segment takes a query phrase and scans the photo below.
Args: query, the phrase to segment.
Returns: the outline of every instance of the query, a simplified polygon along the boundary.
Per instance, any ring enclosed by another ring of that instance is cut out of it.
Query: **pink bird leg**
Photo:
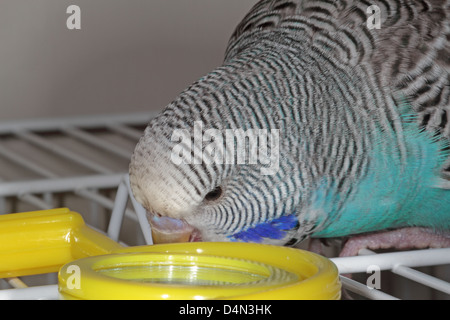
[[[351,237],[345,244],[340,254],[341,257],[352,256],[358,255],[358,252],[362,249],[369,249],[373,250],[382,249],[395,249],[399,250],[433,248],[443,248],[450,247],[450,233],[445,233],[439,234],[430,229],[415,227],[411,227],[409,228],[404,228],[388,231],[359,235]]]

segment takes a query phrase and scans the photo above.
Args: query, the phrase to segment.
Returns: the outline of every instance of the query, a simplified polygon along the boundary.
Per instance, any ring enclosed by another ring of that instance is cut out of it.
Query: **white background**
[[[119,113],[152,110],[160,110],[172,100],[189,84],[221,64],[228,40],[235,27],[257,0],[75,0],[71,1],[55,0],[0,0],[0,121],[66,116]],[[66,10],[71,3],[81,8],[81,30],[68,30],[66,26],[67,15]]]

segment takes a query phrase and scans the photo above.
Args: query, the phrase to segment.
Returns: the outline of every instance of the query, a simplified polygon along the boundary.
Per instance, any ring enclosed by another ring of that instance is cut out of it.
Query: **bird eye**
[[[207,201],[212,201],[216,200],[220,198],[222,194],[222,188],[220,187],[216,187],[216,188],[207,194],[206,195],[204,199]]]

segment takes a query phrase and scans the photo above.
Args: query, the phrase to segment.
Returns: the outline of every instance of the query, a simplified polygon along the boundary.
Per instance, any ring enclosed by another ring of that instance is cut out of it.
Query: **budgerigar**
[[[151,120],[136,148],[130,164],[130,181],[135,198],[146,208],[157,241],[239,241],[292,246],[305,238],[355,237],[356,247],[430,247],[450,246],[450,193],[449,186],[450,92],[450,0],[383,0],[361,1],[299,0],[262,0],[257,3],[238,26],[230,39],[223,64],[188,87],[158,116]],[[245,150],[245,161],[238,162],[237,151],[251,145],[251,141],[258,141],[257,148]],[[355,247],[350,245],[345,254],[354,254]],[[234,140],[225,145],[227,132]],[[257,155],[251,162],[250,154]]]

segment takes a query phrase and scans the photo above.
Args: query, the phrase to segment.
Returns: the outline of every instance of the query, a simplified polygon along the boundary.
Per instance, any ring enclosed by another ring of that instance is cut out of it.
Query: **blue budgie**
[[[306,238],[349,238],[343,255],[353,255],[360,248],[450,247],[450,147],[450,1],[430,0],[419,1],[403,0],[347,1],[312,0],[262,0],[256,4],[237,27],[229,42],[223,64],[188,87],[158,116],[151,120],[136,148],[130,164],[130,181],[135,198],[146,208],[156,241],[240,241],[293,246]]]

